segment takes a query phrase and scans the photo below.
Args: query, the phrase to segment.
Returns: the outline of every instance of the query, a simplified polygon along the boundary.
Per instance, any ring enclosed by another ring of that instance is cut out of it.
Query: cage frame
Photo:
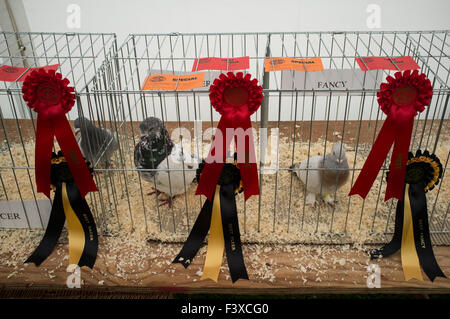
[[[432,145],[432,151],[436,150],[441,130],[448,126],[448,105],[450,93],[449,80],[450,71],[442,78],[441,73],[449,56],[444,49],[448,47],[448,30],[435,30],[433,31],[370,31],[302,32],[252,32],[230,33],[174,33],[130,34],[120,46],[115,47],[81,91],[77,93],[78,115],[85,115],[85,107],[92,116],[95,105],[110,109],[109,115],[121,111],[125,117],[126,105],[130,116],[139,102],[144,115],[146,108],[145,99],[149,97],[158,100],[163,115],[164,97],[173,96],[176,101],[177,125],[181,126],[180,99],[187,94],[192,94],[195,108],[195,95],[206,95],[209,91],[205,89],[190,92],[157,90],[151,91],[142,91],[139,87],[143,83],[139,73],[139,64],[145,61],[159,61],[160,70],[163,70],[162,62],[167,60],[175,74],[174,64],[178,59],[184,62],[184,71],[190,72],[186,67],[186,62],[197,58],[214,56],[223,57],[235,57],[235,39],[240,37],[245,49],[251,37],[256,38],[254,42],[260,55],[250,56],[250,60],[279,57],[273,54],[272,44],[278,36],[282,41],[281,56],[304,58],[319,56],[329,60],[339,70],[335,60],[341,59],[341,69],[346,64],[356,66],[355,57],[361,57],[357,44],[364,45],[367,50],[367,55],[386,56],[393,62],[392,57],[399,55],[411,55],[422,66],[421,70],[432,77],[433,95],[439,97],[440,103],[430,115],[430,108],[418,115],[417,120],[425,120],[419,139],[418,147]],[[296,106],[290,110],[294,119],[293,128],[293,138],[289,137],[289,145],[292,145],[292,164],[294,159],[296,140],[298,101],[302,96],[304,105],[306,93],[312,93],[312,99],[321,94],[329,94],[326,135],[331,112],[332,90],[288,89],[278,88],[277,72],[268,73],[256,63],[256,77],[262,81],[264,98],[262,106],[255,116],[261,127],[269,127],[269,97],[278,99],[279,116],[281,116],[281,101],[285,94],[290,95]],[[104,215],[116,205],[115,213],[120,229],[119,214],[117,210],[117,198],[126,195],[128,200],[128,213],[131,219],[131,233],[134,229],[132,209],[130,203],[128,182],[124,173],[122,195],[112,182],[110,191],[108,187],[105,192],[108,198],[108,204],[99,198],[100,209]],[[206,38],[207,56],[197,55],[189,58],[172,56],[179,40],[184,47],[186,39],[194,40],[194,45],[197,51],[197,38]],[[365,99],[371,99],[371,114],[374,106],[377,87],[359,89],[334,90],[334,94],[341,93],[346,113],[352,94],[361,95],[361,103],[365,106]],[[450,244],[450,229],[446,227],[450,205],[447,205],[441,229],[431,231],[435,242]],[[119,168],[109,169],[95,168],[104,174],[105,185],[109,185],[107,181],[109,174],[123,171],[137,173],[135,168]],[[430,142],[431,133],[426,137],[426,127],[431,116],[430,133],[437,120],[438,129],[435,140]],[[149,57],[149,38],[156,39],[158,49],[153,59]],[[289,55],[284,43],[286,37],[293,37],[295,42],[293,55]],[[331,236],[339,238],[346,236],[347,223],[343,233],[333,232],[334,206],[329,231]],[[288,233],[290,226],[293,176],[291,174],[287,229]],[[388,229],[392,219],[393,204],[391,204],[386,222],[384,234],[388,236],[393,232]],[[356,44],[354,56],[345,54],[347,45],[351,45],[350,37],[356,37]],[[306,37],[306,54],[302,55],[297,43],[297,37]],[[166,40],[172,49],[171,56],[162,58],[161,50]],[[219,54],[215,55],[215,50],[210,50],[210,38],[219,39]],[[376,138],[376,128],[380,126],[383,117],[378,109],[372,141]],[[137,55],[138,42],[145,39],[146,49],[141,57]],[[380,183],[376,208],[373,215],[372,232],[377,216],[382,184]],[[142,183],[139,176],[140,192],[143,205],[143,213],[147,231],[147,215],[143,198]],[[436,205],[442,183],[436,189],[437,193],[429,219],[434,219]],[[273,214],[273,232],[276,228],[277,204],[277,195],[275,195]],[[119,132],[126,121],[118,122],[114,119],[114,131]],[[228,55],[222,51],[222,38],[228,39]],[[277,87],[272,89],[267,85],[273,73]],[[261,199],[260,195],[258,209],[258,232],[260,231]],[[261,189],[264,168],[259,164],[258,169]],[[441,159],[444,166],[444,179],[448,166],[449,152],[446,159]],[[354,161],[350,184],[355,181],[356,161]],[[275,187],[277,190],[278,172],[289,168],[278,167],[275,176]],[[189,209],[185,195],[186,218],[189,230]],[[319,46],[316,54],[312,41],[319,38]],[[403,52],[395,47],[397,41],[404,43]],[[346,213],[347,221],[352,198],[348,198]],[[437,71],[429,65],[431,59],[438,64]],[[302,209],[302,231],[306,205],[305,200]],[[244,204],[244,234],[246,230],[246,217],[247,211]],[[363,203],[360,216],[360,226],[365,214]],[[413,136],[415,142],[419,125],[415,124]],[[312,133],[312,123],[315,111],[311,111],[310,138]],[[319,230],[320,209],[317,217],[316,232]],[[358,152],[359,137],[358,133],[355,152],[355,159]],[[124,150],[119,147],[120,156],[123,165]],[[337,37],[344,37],[344,45],[340,46]],[[158,216],[160,215],[158,197],[155,203]],[[382,169],[382,181],[388,168],[384,165]],[[331,36],[331,45],[327,46],[324,40]],[[211,109],[210,122],[213,128],[214,117]],[[389,42],[390,51],[383,46],[384,41]],[[439,55],[430,54],[433,49],[440,51]],[[308,144],[308,159],[311,153],[311,143]],[[343,133],[345,132],[346,118],[344,113]],[[327,150],[327,134],[325,140],[324,154]],[[378,53],[371,47],[371,43],[375,43]],[[174,214],[173,225],[176,233],[176,223]],[[442,116],[435,117],[436,113],[442,112]],[[137,77],[137,86],[134,82],[135,73]],[[105,227],[103,234],[110,234]],[[343,55],[332,54],[336,50]],[[392,74],[384,69],[383,74]],[[329,243],[336,243],[332,237]],[[436,46],[435,39],[442,47]],[[362,113],[359,123],[361,130]],[[424,50],[428,55],[420,54]],[[278,129],[281,121],[278,117]],[[133,119],[130,125],[133,129]],[[130,73],[127,78],[127,69]],[[106,222],[103,217],[102,223]]]

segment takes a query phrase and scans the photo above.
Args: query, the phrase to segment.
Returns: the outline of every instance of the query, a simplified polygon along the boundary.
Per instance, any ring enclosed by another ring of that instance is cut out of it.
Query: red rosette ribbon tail
[[[433,89],[430,80],[426,78],[425,74],[419,74],[417,70],[411,72],[408,70],[403,73],[399,72],[394,73],[395,78],[389,76],[386,78],[387,82],[380,85],[380,90],[377,94],[378,102],[381,109],[387,116],[367,159],[358,177],[348,196],[359,194],[362,198],[366,197],[388,154],[393,143],[394,145],[389,170],[389,177],[386,188],[385,201],[391,198],[396,198],[401,201],[403,200],[403,193],[406,165],[413,127],[414,117],[420,112],[424,111],[426,105],[430,104]]]
[[[217,129],[214,136],[210,151],[205,163],[196,192],[197,195],[203,194],[210,200],[212,200],[232,139],[234,138],[237,146],[237,164],[241,175],[245,200],[254,195],[259,195],[259,189],[257,169],[251,122],[250,116],[260,107],[263,98],[262,91],[262,87],[258,85],[257,79],[251,80],[251,75],[246,73],[245,77],[241,71],[235,75],[232,71],[226,74],[221,74],[210,87],[210,92],[209,97],[212,105],[221,116]]]
[[[88,168],[73,134],[72,130],[65,114],[70,111],[75,102],[74,87],[68,87],[69,80],[65,78],[63,79],[61,74],[51,70],[47,71],[42,69],[32,72],[25,80],[22,87],[23,97],[29,107],[38,114],[37,121],[35,151],[35,170],[37,191],[43,193],[50,198],[50,180],[51,158],[54,138],[55,136],[65,157],[80,192],[83,197],[90,191],[97,191],[96,185]]]

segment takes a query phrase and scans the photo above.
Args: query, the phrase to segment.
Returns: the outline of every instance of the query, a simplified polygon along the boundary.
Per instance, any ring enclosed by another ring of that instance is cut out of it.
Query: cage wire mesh
[[[166,195],[151,194],[153,185],[142,178],[134,164],[134,148],[140,137],[138,126],[145,118],[152,116],[160,118],[168,129],[172,139],[185,153],[190,152],[201,158],[206,158],[220,116],[211,107],[208,96],[210,84],[221,72],[205,70],[204,87],[187,91],[169,90],[141,90],[148,76],[158,74],[182,75],[191,73],[195,59],[209,57],[231,58],[249,56],[250,68],[242,71],[252,74],[264,88],[264,100],[261,108],[252,116],[261,195],[244,202],[242,195],[237,197],[240,227],[244,242],[303,243],[344,243],[385,242],[394,230],[395,201],[383,202],[389,156],[365,200],[346,196],[358,175],[385,118],[378,106],[376,93],[381,82],[396,71],[382,70],[362,72],[355,61],[357,57],[375,56],[394,57],[411,55],[431,81],[434,88],[430,106],[415,118],[410,150],[427,149],[436,153],[444,166],[444,174],[438,188],[427,194],[432,238],[435,244],[450,244],[448,178],[446,174],[449,156],[448,107],[450,92],[448,85],[450,65],[448,31],[424,32],[252,33],[196,34],[131,34],[117,50],[105,51],[106,62],[96,65],[98,70],[82,91],[78,92],[78,114],[90,118],[96,125],[111,130],[118,138],[119,146],[112,159],[113,164],[107,167],[97,160],[95,164],[95,178],[100,192],[89,196],[100,220],[102,234],[143,233],[148,239],[166,241],[184,241],[206,198],[195,195],[196,183],[183,179],[184,192],[174,197],[172,206],[163,205]],[[343,141],[350,168],[349,182],[330,195],[337,201],[333,206],[319,200],[315,207],[305,204],[306,186],[291,172],[291,166],[312,156],[329,153],[335,141]],[[287,71],[265,72],[265,59],[278,57],[321,58],[325,70],[316,72]],[[346,81],[348,73],[355,84],[352,88],[317,88],[308,86],[308,77],[317,76],[323,83]],[[168,166],[169,180],[187,176],[195,170],[195,165],[178,168]],[[22,166],[29,175],[27,184],[15,189],[32,189],[32,168],[29,161]],[[14,165],[1,168],[15,173],[18,169]],[[333,76],[328,70],[339,70]],[[75,63],[69,53],[68,61]]]
[[[21,89],[23,80],[19,81],[23,74],[32,68],[59,64],[57,71],[70,80],[70,85],[75,87],[77,101],[74,108],[68,113],[68,118],[71,123],[78,115],[78,110],[81,106],[81,92],[85,91],[86,86],[100,66],[109,56],[113,56],[116,49],[116,38],[114,34],[87,33],[26,33],[0,32],[0,64],[12,72],[20,71],[14,81],[8,82],[4,81],[0,82],[0,117],[1,123],[0,132],[1,154],[0,184],[1,182],[0,200],[2,204],[2,219],[0,223],[0,228],[27,228],[32,230],[45,228],[50,211],[50,201],[43,195],[36,192],[34,168],[34,157],[36,122],[36,115],[27,106],[22,97]],[[97,194],[91,193],[87,198],[97,223],[101,223],[103,210]],[[17,212],[18,220],[8,220],[12,212]],[[55,143],[54,151],[59,151],[59,146]],[[105,120],[99,120],[98,125],[103,125]]]

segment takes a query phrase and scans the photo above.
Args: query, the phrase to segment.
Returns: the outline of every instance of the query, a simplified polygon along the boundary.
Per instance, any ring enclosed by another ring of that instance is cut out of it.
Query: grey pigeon
[[[325,202],[334,205],[334,199],[330,196],[338,189],[346,183],[349,177],[349,166],[345,154],[345,145],[338,141],[333,147],[331,153],[324,156],[320,155],[309,158],[309,164],[307,159],[300,163],[294,164],[292,168],[295,173],[306,186],[307,195],[306,200],[306,204],[315,205],[317,194],[322,196]]]
[[[158,195],[162,193],[168,197],[161,205],[172,205],[172,198],[177,195],[184,193],[195,178],[199,162],[198,158],[172,141],[166,128],[160,119],[153,117],[148,117],[139,125],[139,129],[141,136],[139,142],[136,144],[134,152],[134,162],[137,169],[145,171],[139,171],[140,176],[146,181],[152,183],[156,191],[149,193],[149,195],[156,193]]]
[[[95,166],[101,166],[110,167],[111,163],[111,159],[114,153],[119,147],[117,136],[109,130],[97,127],[88,119],[84,117],[79,117],[74,122],[75,134],[77,137],[77,141],[83,155],[83,156]]]

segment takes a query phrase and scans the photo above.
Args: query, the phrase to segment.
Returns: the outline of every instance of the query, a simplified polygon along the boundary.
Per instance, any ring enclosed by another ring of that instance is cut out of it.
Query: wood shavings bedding
[[[393,231],[395,204],[393,200],[384,203],[385,175],[380,173],[365,201],[355,196],[348,199],[347,195],[350,189],[350,181],[343,187],[337,191],[337,202],[334,208],[321,201],[316,209],[304,204],[304,187],[300,181],[287,170],[279,170],[277,174],[262,174],[262,197],[254,196],[245,203],[241,194],[237,200],[241,233],[244,242],[289,243],[363,243],[369,241],[378,242],[387,240],[383,233]],[[147,233],[149,239],[167,242],[183,242],[188,234],[188,224],[191,228],[204,201],[204,197],[194,196],[197,183],[192,183],[188,188],[186,194],[175,197],[173,209],[167,206],[159,207],[157,205],[163,197],[147,196],[146,194],[151,191],[151,185],[140,180],[136,173],[128,172],[127,177],[131,211],[126,198],[117,202],[117,213],[116,217],[114,204],[104,227],[113,234],[134,229],[133,234],[142,232]],[[449,219],[445,220],[449,195],[448,182],[449,178],[444,178],[441,182],[440,190],[427,193],[430,213],[434,209],[431,225],[439,230]],[[286,138],[282,138],[279,148],[279,168],[288,168],[291,164],[292,148]],[[353,147],[347,147],[347,157],[351,168],[361,168],[370,149],[358,151],[355,165],[355,153]],[[305,159],[308,154],[308,143],[297,143],[295,153],[295,162]],[[310,156],[321,154],[324,142],[320,141],[310,146]],[[448,143],[441,143],[437,150],[438,157],[445,159],[449,151]],[[328,142],[326,148],[331,149],[332,143]],[[208,149],[209,143],[204,143],[204,149]],[[355,180],[359,171],[355,171],[353,178]],[[128,195],[122,193],[122,198]]]
[[[278,160],[280,171],[262,175],[261,197],[254,196],[245,203],[242,194],[237,197],[241,234],[244,242],[293,243],[357,243],[386,241],[385,231],[392,232],[396,203],[392,200],[384,202],[385,183],[385,175],[381,171],[365,201],[356,196],[347,197],[351,184],[359,174],[359,170],[352,172],[349,182],[336,192],[337,203],[332,207],[321,201],[316,208],[304,204],[305,189],[301,181],[287,169],[293,163],[291,158],[293,143],[285,136],[281,136],[278,148]],[[91,193],[87,198],[96,218],[98,227],[104,233],[129,239],[132,238],[158,240],[165,242],[183,242],[188,234],[188,224],[191,228],[204,201],[204,197],[195,196],[196,183],[187,186],[187,193],[175,197],[173,208],[158,205],[164,197],[148,196],[152,185],[140,179],[134,168],[132,152],[124,152],[124,171],[117,170],[121,161],[116,157],[114,169],[98,172],[94,175],[101,193]],[[0,163],[4,166],[9,166],[13,157],[15,169],[1,169],[1,185],[0,200],[16,200],[45,199],[44,195],[35,193],[34,169],[22,169],[34,161],[34,143],[28,141],[25,145],[26,157],[22,145],[12,145],[10,154],[7,148],[0,153]],[[450,197],[449,177],[444,177],[437,189],[427,194],[429,209],[432,214],[431,229],[441,230],[448,225],[447,207]],[[308,157],[323,153],[325,141],[319,139],[316,143],[299,142],[295,143],[294,162],[302,161]],[[353,145],[347,145],[346,153],[350,168],[361,168],[371,147],[359,145],[357,156]],[[448,139],[441,137],[436,152],[444,166],[449,152]],[[206,140],[203,144],[203,156],[207,155],[210,144]],[[332,142],[327,141],[327,150],[331,150]],[[255,149],[259,157],[259,144]]]

